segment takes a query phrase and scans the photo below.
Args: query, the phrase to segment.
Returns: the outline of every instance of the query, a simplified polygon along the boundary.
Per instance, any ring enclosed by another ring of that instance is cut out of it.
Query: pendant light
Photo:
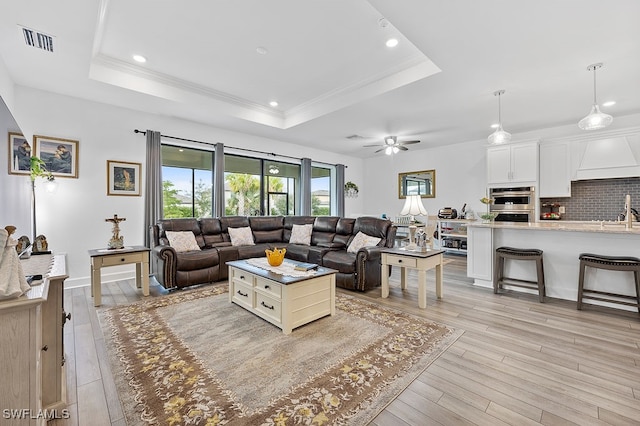
[[[488,142],[491,144],[501,144],[509,142],[511,139],[511,134],[507,132],[502,128],[501,117],[501,109],[500,96],[505,93],[505,90],[500,90],[493,92],[494,96],[498,96],[499,110],[498,109],[499,115],[498,126],[495,132],[491,134],[488,138]]]
[[[612,123],[613,119],[611,115],[601,112],[596,100],[596,70],[602,67],[604,63],[598,63],[587,66],[587,71],[593,71],[594,87],[594,98],[590,113],[585,117],[579,121],[578,125],[581,130],[596,130],[604,128],[608,126]]]

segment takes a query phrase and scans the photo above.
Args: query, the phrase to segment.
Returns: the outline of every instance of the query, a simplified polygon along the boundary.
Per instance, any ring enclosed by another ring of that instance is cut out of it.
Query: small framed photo
[[[53,176],[58,177],[78,178],[78,141],[44,136],[38,135],[34,135],[35,155],[44,162],[47,169]]]
[[[142,164],[129,162],[107,160],[107,195],[112,196],[141,196],[141,170]]]
[[[30,158],[34,155],[32,152],[32,146],[23,135],[19,133],[9,132],[8,135],[8,145],[9,153],[8,157],[9,169],[9,174],[30,175]]]

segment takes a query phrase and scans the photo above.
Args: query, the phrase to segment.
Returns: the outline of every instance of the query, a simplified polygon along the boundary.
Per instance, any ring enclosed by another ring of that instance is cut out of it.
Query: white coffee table
[[[284,334],[290,334],[293,329],[325,316],[335,314],[335,270],[319,266],[313,275],[302,277],[295,277],[284,275],[251,265],[245,260],[226,262],[229,269],[229,301],[238,305],[282,329]],[[296,262],[285,259],[285,262],[296,263]]]

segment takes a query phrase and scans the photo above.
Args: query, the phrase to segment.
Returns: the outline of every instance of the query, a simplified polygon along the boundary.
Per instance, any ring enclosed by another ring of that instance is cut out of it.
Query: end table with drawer
[[[436,294],[438,299],[441,299],[443,294],[443,271],[442,266],[444,250],[439,250],[429,249],[425,252],[402,249],[392,249],[390,248],[381,250],[381,262],[382,266],[381,270],[382,298],[387,298],[389,294],[389,266],[396,266],[401,268],[401,289],[406,289],[408,278],[408,269],[414,269],[418,271],[418,300],[419,308],[425,309],[427,304],[426,281],[426,272],[435,267]]]
[[[143,246],[134,246],[121,249],[97,249],[89,250],[89,255],[91,258],[91,294],[94,299],[94,306],[101,306],[101,268],[104,267],[131,264],[136,264],[136,288],[142,288],[144,297],[149,295],[149,255],[150,249]]]

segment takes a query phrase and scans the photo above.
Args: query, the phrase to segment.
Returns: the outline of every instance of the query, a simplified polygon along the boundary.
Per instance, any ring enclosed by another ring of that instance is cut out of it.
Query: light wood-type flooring
[[[582,311],[576,310],[575,303],[551,298],[545,304],[538,303],[537,296],[513,292],[496,295],[489,289],[474,287],[466,274],[466,258],[452,255],[453,261],[444,266],[444,299],[435,299],[433,270],[428,273],[429,284],[427,310],[417,308],[417,289],[412,275],[408,290],[400,290],[398,271],[392,272],[390,297],[382,300],[379,288],[366,293],[348,292],[464,331],[463,335],[383,411],[371,424],[380,426],[423,425],[525,425],[534,424],[557,425],[640,425],[640,314],[620,310],[588,306]],[[102,333],[88,287],[65,290],[65,310],[72,313],[72,321],[64,327],[70,419],[52,421],[49,425],[126,425],[107,359]],[[132,280],[102,284],[102,308],[132,302],[143,297]],[[151,286],[151,297],[161,297],[168,293],[157,284]]]

